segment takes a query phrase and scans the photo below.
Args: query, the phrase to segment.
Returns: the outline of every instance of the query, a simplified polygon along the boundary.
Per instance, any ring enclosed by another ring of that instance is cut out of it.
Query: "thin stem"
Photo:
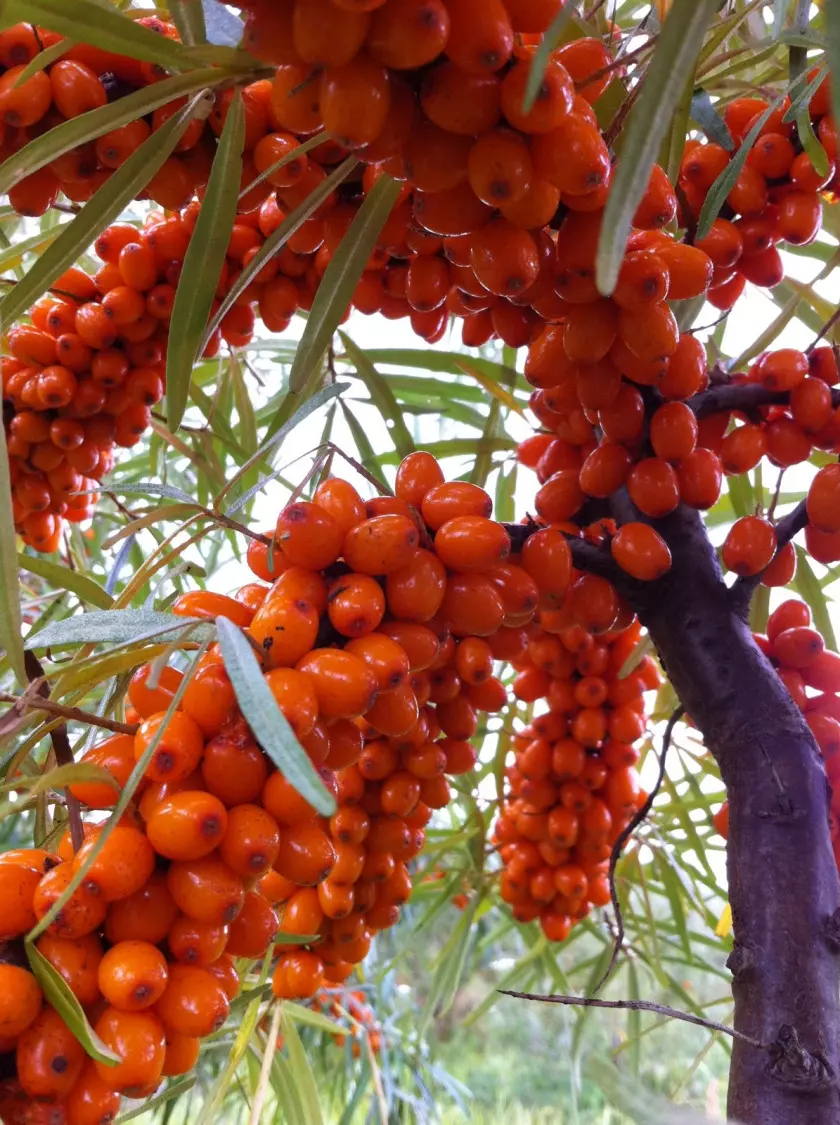
[[[79,708],[61,705],[43,696],[32,697],[18,696],[5,692],[0,692],[0,701],[11,704],[21,715],[28,709],[39,710],[64,719],[126,735],[134,735],[139,728],[139,724],[128,724],[105,718]]]
[[[615,877],[617,865],[625,845],[640,824],[646,819],[661,788],[666,774],[666,760],[675,726],[684,714],[684,709],[681,705],[673,713],[669,719],[664,733],[657,780],[643,805],[626,825],[613,845],[609,866],[609,882],[611,901],[616,921],[616,935],[612,953],[608,967],[593,991],[594,995],[600,992],[614,970],[623,944],[625,932],[624,921],[617,889]]]
[[[521,999],[572,1006],[618,1010],[647,1011],[705,1028],[709,1030],[725,1034],[754,1047],[759,1050],[771,1050],[769,1045],[742,1033],[727,1025],[708,1020],[670,1007],[643,1000],[629,1000],[609,1001],[600,999],[562,995],[543,995],[507,990],[498,990],[501,994]]]

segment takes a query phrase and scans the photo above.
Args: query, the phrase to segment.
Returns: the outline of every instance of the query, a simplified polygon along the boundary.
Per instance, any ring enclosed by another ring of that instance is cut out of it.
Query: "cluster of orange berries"
[[[112,468],[114,446],[127,448],[136,444],[150,425],[152,407],[162,399],[169,327],[178,275],[189,240],[189,230],[181,217],[152,213],[141,230],[129,224],[112,224],[98,238],[93,247],[103,265],[91,276],[75,266],[66,271],[30,311],[28,324],[13,327],[5,336],[6,355],[0,363],[15,524],[27,544],[38,551],[53,551],[58,547],[63,519],[77,523],[91,517],[97,498],[95,487]],[[206,354],[217,351],[221,335],[217,333]]]
[[[117,734],[89,749],[80,760],[108,771],[116,785],[78,781],[69,791],[89,811],[83,846],[74,854],[68,831],[54,854],[30,849],[0,856],[1,939],[14,944],[44,917],[84,864],[86,873],[37,944],[75,994],[101,1040],[123,1060],[115,1068],[90,1060],[23,966],[1,965],[0,1055],[14,1053],[15,1084],[7,1090],[2,1119],[16,1121],[12,1107],[44,1101],[66,1125],[90,1125],[115,1112],[121,1095],[145,1096],[165,1077],[184,1073],[194,1066],[201,1040],[223,1025],[239,985],[233,958],[258,959],[274,946],[273,991],[280,998],[310,999],[323,986],[343,983],[369,950],[375,933],[395,924],[413,886],[408,865],[423,849],[426,822],[451,799],[447,777],[472,770],[480,713],[501,710],[507,694],[493,667],[535,615],[540,589],[528,572],[510,562],[510,538],[504,527],[490,520],[491,497],[475,485],[446,482],[434,458],[415,452],[399,466],[395,495],[364,502],[350,483],[330,478],[316,487],[312,501],[298,501],[284,508],[272,536],[252,538],[247,559],[257,579],[231,596],[199,591],[180,595],[172,611],[185,617],[226,618],[244,631],[259,654],[265,683],[338,807],[330,818],[321,817],[265,755],[240,711],[220,653],[213,647],[200,659],[189,682],[174,666],[138,668],[129,682],[126,721],[138,724],[134,734]],[[111,809],[153,739],[156,745],[130,808],[102,842],[101,810]],[[537,540],[528,566],[537,573],[551,564]],[[179,706],[166,718],[179,689]]]
[[[41,52],[61,42],[61,35],[25,22],[0,32],[0,63],[5,68],[0,80],[0,159],[6,159],[35,138],[64,123],[168,77],[160,66],[106,51],[85,43],[74,43],[55,61],[20,83],[21,73]],[[20,180],[9,192],[9,203],[19,214],[36,217],[45,214],[61,195],[73,203],[84,204],[145,141],[187,103],[181,98],[70,150]],[[142,197],[170,210],[182,208],[200,188],[206,186],[214,154],[213,135],[222,131],[226,104],[222,97],[209,122],[192,122],[172,154],[147,185]],[[174,25],[151,15],[135,21],[140,25],[172,40],[180,38]]]
[[[775,109],[763,98],[744,97],[733,100],[723,110],[723,120],[737,149],[763,116],[764,120],[728,195],[720,215],[697,245],[707,253],[715,267],[707,300],[720,310],[730,309],[743,291],[747,282],[770,289],[784,278],[784,266],[776,244],[806,245],[815,239],[821,227],[823,200],[835,203],[840,183],[837,179],[837,132],[830,106],[830,87],[827,78],[812,96],[807,110],[826,155],[826,168],[819,173],[799,142],[795,120],[785,120],[792,103],[786,96]],[[681,191],[681,224],[688,227],[696,223],[710,188],[731,162],[734,153],[717,144],[691,140],[686,144],[678,180]],[[807,75],[809,82],[817,78],[816,70]]]
[[[589,631],[576,624],[554,631],[533,627],[523,652],[511,661],[517,672],[512,689],[519,699],[532,704],[545,701],[548,708],[514,736],[515,763],[506,770],[506,799],[493,833],[503,864],[499,893],[520,923],[537,920],[548,939],[563,942],[576,922],[588,915],[592,906],[605,906],[610,900],[608,869],[612,845],[646,798],[635,767],[640,755],[635,744],[645,732],[645,692],[658,686],[661,677],[651,657],[645,656],[628,676],[619,675],[639,640],[639,624],[618,622],[618,628]]]
[[[362,1053],[361,1038],[365,1037],[369,1044],[370,1050],[377,1054],[382,1049],[383,1035],[381,1026],[365,992],[357,989],[353,990],[346,988],[323,989],[312,999],[312,1007],[330,1016],[335,1020],[340,1020],[347,1029],[346,1034],[334,1034],[329,1037],[335,1047],[345,1047],[348,1037],[352,1037],[351,1050],[354,1057],[359,1058]]]
[[[809,607],[797,599],[788,599],[780,604],[769,616],[766,634],[754,634],[754,639],[773,665],[792,698],[802,712],[823,757],[832,791],[830,827],[835,857],[840,868],[840,753],[840,655],[826,648],[824,639],[813,623]],[[714,816],[715,829],[725,838],[728,834],[728,802]]]

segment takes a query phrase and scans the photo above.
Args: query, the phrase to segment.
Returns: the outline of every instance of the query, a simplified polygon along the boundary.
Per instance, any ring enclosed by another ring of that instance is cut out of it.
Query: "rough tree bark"
[[[661,581],[625,588],[657,648],[670,681],[720,767],[730,803],[728,874],[735,943],[728,963],[733,975],[736,1029],[768,1045],[766,1052],[736,1041],[732,1059],[728,1106],[730,1117],[744,1125],[839,1125],[840,1093],[837,1076],[840,1041],[840,886],[828,829],[828,785],[819,752],[798,708],[753,640],[742,609],[725,584],[699,513],[682,508],[656,525],[672,548],[673,568]]]

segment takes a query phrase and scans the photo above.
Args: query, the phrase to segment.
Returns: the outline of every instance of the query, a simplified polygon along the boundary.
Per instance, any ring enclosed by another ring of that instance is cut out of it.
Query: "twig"
[[[766,405],[783,405],[789,403],[789,392],[771,390],[759,384],[749,383],[745,384],[727,384],[713,387],[688,399],[686,404],[693,410],[698,418],[725,411],[741,410],[747,412]],[[840,405],[840,389],[832,388],[832,404],[836,406]]]
[[[606,578],[622,593],[638,588],[638,582],[619,567],[609,550],[574,536],[567,535],[566,540],[571,551],[573,561],[576,568]],[[525,523],[517,524],[506,523],[502,525],[508,533],[513,551],[518,552],[524,543],[532,534],[545,529],[545,525],[539,524],[529,517]]]
[[[667,756],[675,726],[685,713],[684,709],[681,705],[673,713],[668,721],[663,739],[657,780],[643,805],[626,825],[613,845],[609,866],[609,883],[611,900],[616,922],[616,935],[609,965],[593,991],[596,996],[612,974],[622,947],[625,933],[623,916],[617,890],[615,876],[617,864],[622,854],[625,845],[640,824],[645,820],[651,809],[665,778]]]
[[[78,852],[84,842],[84,832],[79,801],[68,788],[66,792],[66,804],[70,837],[74,852]],[[74,760],[65,724],[61,724],[50,732],[50,738],[56,761],[59,766],[72,765]],[[33,653],[26,651],[24,655],[26,671],[30,681],[39,684],[35,690],[47,703],[50,689],[44,677],[44,670],[40,662]],[[30,705],[36,705],[33,700]]]
[[[805,351],[809,355],[818,344],[834,326],[840,319],[840,308],[839,306],[825,323],[815,338]]]
[[[808,519],[806,501],[802,500],[796,508],[776,524],[777,553],[808,525]],[[731,594],[736,612],[743,617],[747,616],[753,595],[758,586],[765,571],[763,570],[756,574],[738,578],[731,588]]]
[[[541,995],[508,990],[498,990],[502,994],[516,998],[570,1006],[589,1007],[618,1010],[646,1011],[685,1022],[724,1034],[763,1051],[770,1051],[770,1046],[727,1025],[708,1020],[670,1007],[643,1000],[629,1000],[609,1001],[600,999],[559,995]]]
[[[134,735],[139,728],[139,724],[128,724],[104,718],[79,708],[61,705],[45,697],[39,687],[39,695],[35,697],[21,697],[5,692],[0,692],[0,701],[13,704],[13,708],[23,713],[30,708],[35,709],[76,722],[122,734]]]

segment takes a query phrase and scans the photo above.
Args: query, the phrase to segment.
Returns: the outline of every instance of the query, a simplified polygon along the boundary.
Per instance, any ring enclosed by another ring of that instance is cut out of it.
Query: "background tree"
[[[679,1023],[687,1073],[665,1091],[683,1093],[701,1064],[730,1050],[729,1115],[745,1123],[838,1121],[838,879],[830,784],[840,748],[840,666],[827,597],[840,551],[840,409],[831,282],[836,253],[835,5],[755,2],[593,3],[581,12],[556,0],[259,0],[239,5],[173,0],[167,9],[85,0],[9,0],[0,12],[4,321],[0,632],[4,642],[4,901],[3,1120],[32,1121],[44,1110],[71,1124],[111,1118],[124,1095],[154,1100],[164,1113],[319,1120],[317,1072],[335,1082],[323,1099],[328,1118],[432,1119],[461,1090],[427,1052],[460,1041],[454,1022],[561,1020],[575,1058],[627,1018],[619,1060],[645,1058],[645,1008]],[[583,1085],[583,1114],[619,1097],[630,1114],[653,1114],[601,1066]],[[715,1008],[714,978],[733,982],[732,1027]],[[497,989],[554,1001],[556,1010],[500,998]],[[203,1039],[197,1104],[186,1098]],[[728,838],[725,910],[720,832]],[[362,961],[362,991],[344,983]]]

